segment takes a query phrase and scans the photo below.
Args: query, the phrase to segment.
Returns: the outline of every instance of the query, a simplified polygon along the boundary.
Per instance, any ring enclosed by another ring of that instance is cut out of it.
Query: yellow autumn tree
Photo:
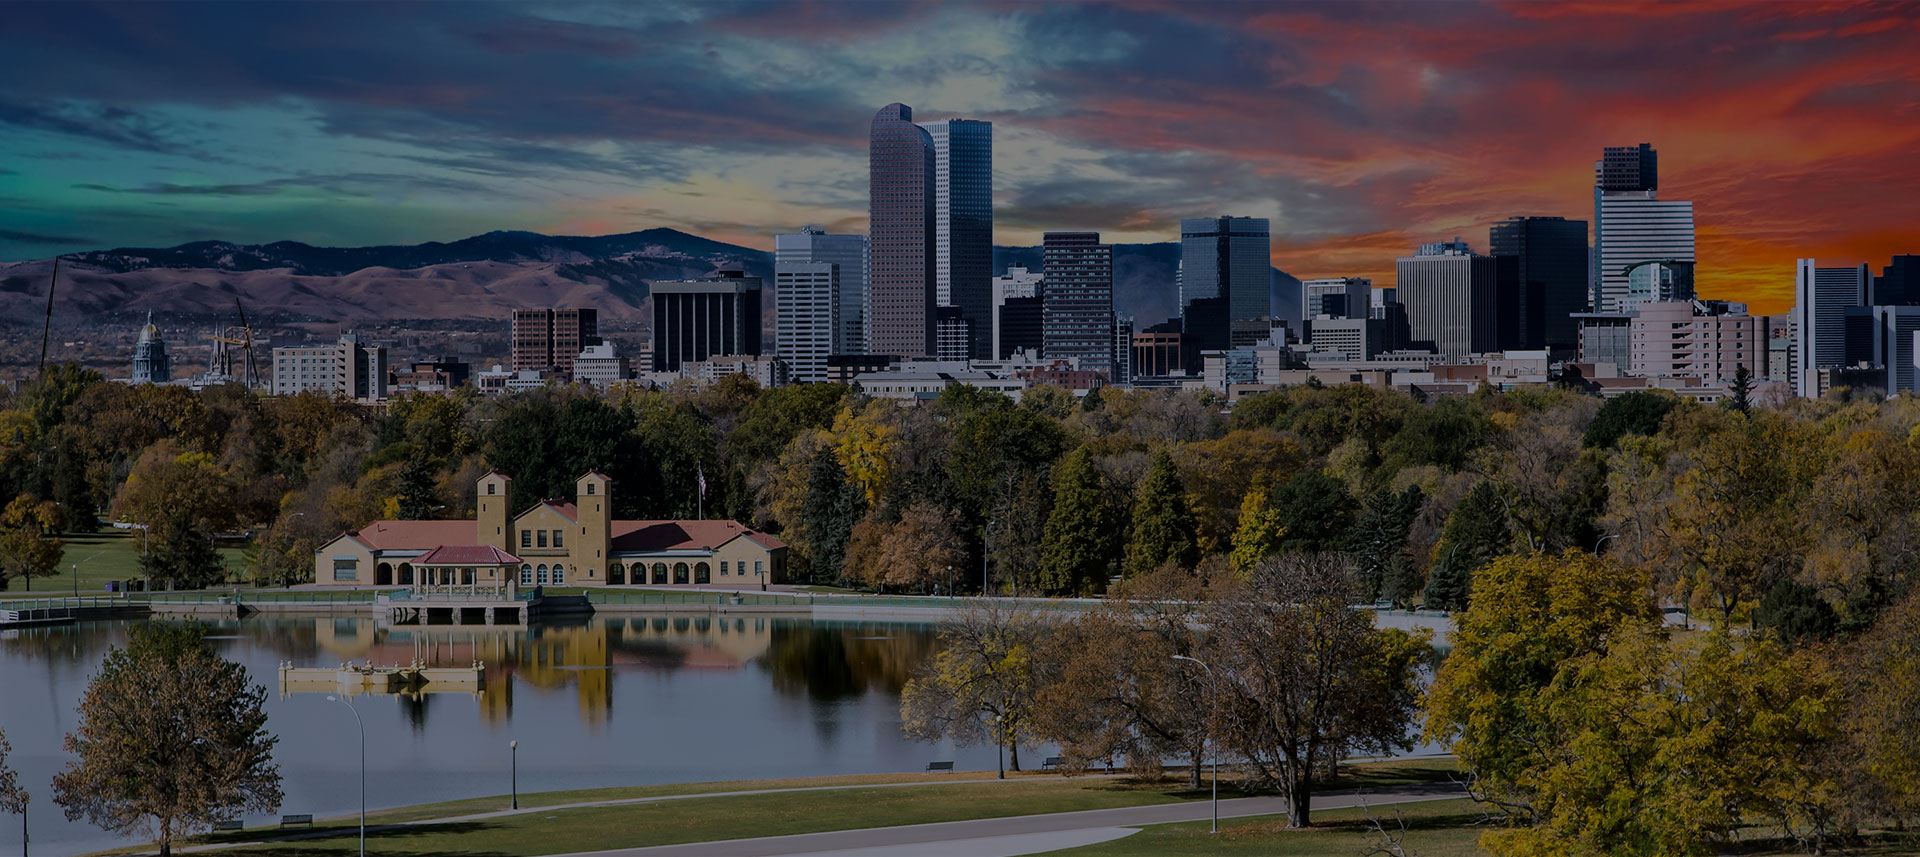
[[[898,429],[892,423],[894,405],[887,400],[873,399],[857,411],[852,408],[843,409],[835,418],[832,433],[837,440],[835,451],[849,479],[862,488],[869,507],[876,505],[892,479],[893,453],[899,437]]]

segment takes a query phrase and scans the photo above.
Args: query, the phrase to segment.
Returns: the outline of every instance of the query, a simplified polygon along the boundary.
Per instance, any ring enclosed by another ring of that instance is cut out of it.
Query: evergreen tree
[[[1453,611],[1464,610],[1469,604],[1474,572],[1496,558],[1509,553],[1513,542],[1512,528],[1493,482],[1484,480],[1475,485],[1452,512],[1434,549],[1434,563],[1425,590],[1425,606]]]
[[[1282,546],[1287,552],[1302,551],[1307,552],[1338,551],[1346,548],[1353,519],[1352,502],[1342,481],[1317,470],[1307,470],[1274,489],[1272,506],[1279,514],[1286,533]]]
[[[416,453],[408,458],[396,475],[397,489],[397,517],[402,520],[431,520],[440,506],[435,481],[437,466],[423,454]]]
[[[1751,395],[1754,385],[1751,372],[1744,364],[1740,364],[1737,368],[1735,377],[1730,388],[1730,397],[1723,402],[1728,409],[1745,414],[1750,410],[1752,403]]]
[[[800,523],[811,564],[812,579],[818,582],[841,582],[847,546],[853,528],[865,512],[861,489],[848,480],[831,448],[823,448],[814,454],[809,471],[806,497]]]
[[[175,588],[200,588],[222,582],[226,574],[224,564],[207,534],[200,531],[186,515],[178,512],[160,525],[153,528],[145,535],[149,546],[138,562],[140,570],[157,588],[171,582]]]
[[[1409,530],[1423,500],[1423,494],[1417,485],[1396,493],[1382,489],[1368,496],[1352,529],[1352,553],[1356,563],[1361,593],[1366,599],[1385,598],[1398,602],[1413,595],[1406,578],[1411,572],[1411,564],[1405,556]],[[1396,578],[1392,586],[1387,585],[1389,575]]]
[[[1114,558],[1119,553],[1117,513],[1106,501],[1104,486],[1088,450],[1083,447],[1070,452],[1055,470],[1053,478],[1053,508],[1043,528],[1037,586],[1044,591],[1057,594],[1078,593],[1098,591],[1110,573]]]
[[[1182,485],[1170,456],[1163,449],[1155,455],[1147,475],[1138,489],[1132,509],[1123,573],[1130,577],[1149,572],[1170,560],[1183,568],[1193,566],[1199,559],[1197,528]]]

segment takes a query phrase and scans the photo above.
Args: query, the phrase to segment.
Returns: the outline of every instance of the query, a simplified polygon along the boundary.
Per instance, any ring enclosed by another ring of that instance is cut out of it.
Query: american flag
[[[700,497],[704,500],[704,495],[707,488],[707,484],[704,475],[704,470],[703,465],[698,465],[697,470],[698,486]]]

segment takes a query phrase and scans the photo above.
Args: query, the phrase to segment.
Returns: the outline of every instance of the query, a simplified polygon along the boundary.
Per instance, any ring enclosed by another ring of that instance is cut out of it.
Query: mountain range
[[[63,255],[54,309],[56,320],[123,320],[148,313],[185,320],[230,317],[236,298],[257,324],[429,319],[506,319],[512,309],[531,306],[591,306],[599,309],[603,324],[643,326],[650,280],[697,278],[729,266],[772,281],[772,253],[669,229],[658,228],[605,236],[551,236],[525,231],[496,231],[452,242],[344,248],[317,247],[289,240],[254,246],[204,240],[168,248],[124,248]],[[1178,243],[1115,245],[1115,308],[1144,328],[1177,313]],[[0,319],[20,325],[42,317],[53,260],[0,263]],[[1271,284],[1275,314],[1281,318],[1298,312],[1297,279],[1275,268]],[[995,247],[994,271],[1012,264],[1040,270],[1040,247]]]

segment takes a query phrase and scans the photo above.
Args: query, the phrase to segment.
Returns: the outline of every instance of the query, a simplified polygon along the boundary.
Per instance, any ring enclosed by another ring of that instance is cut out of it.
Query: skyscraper
[[[171,380],[170,360],[160,330],[152,321],[149,311],[146,324],[140,329],[134,351],[131,369],[130,380],[132,384],[165,383]]]
[[[852,234],[829,234],[817,226],[805,226],[796,233],[775,236],[775,259],[776,275],[782,263],[828,263],[836,266],[836,280],[829,308],[832,317],[814,321],[830,325],[829,354],[867,354],[867,236]]]
[[[995,360],[1006,360],[1015,349],[1025,348],[1037,353],[1041,347],[1043,323],[1042,298],[1039,291],[1043,276],[1020,266],[1010,266],[1003,276],[992,278],[993,306],[992,355]]]
[[[1869,292],[1869,267],[1864,263],[1855,267],[1818,267],[1815,259],[1807,258],[1796,261],[1796,303],[1793,312],[1798,334],[1797,395],[1816,399],[1819,395],[1819,369],[1846,365],[1847,344],[1845,333],[1847,310],[1864,305]]]
[[[1113,346],[1112,246],[1100,244],[1098,232],[1050,232],[1043,235],[1043,357],[1050,358],[1079,358],[1081,369],[1110,372]]]
[[[935,149],[928,131],[912,122],[912,108],[895,102],[879,110],[870,127],[869,319],[869,353],[906,357],[932,356],[935,346],[936,267],[935,232],[936,190]]]
[[[981,120],[951,119],[918,123],[927,132],[934,151],[934,256],[935,298],[938,304],[959,307],[973,336],[969,348],[973,359],[987,359],[991,352],[990,320],[993,231],[992,194],[992,124]]]
[[[1627,311],[1627,268],[1639,262],[1667,260],[1690,262],[1696,261],[1693,209],[1691,201],[1662,201],[1657,198],[1657,153],[1648,143],[1633,147],[1608,147],[1595,165],[1595,210],[1593,264],[1590,276],[1593,293],[1591,304],[1594,312],[1611,313]]]
[[[834,298],[839,285],[839,266],[829,262],[777,260],[775,266],[776,309],[774,354],[787,362],[792,380],[797,383],[817,383],[826,381],[826,360],[832,353],[835,313]]]
[[[597,310],[588,308],[554,308],[544,309],[514,310],[512,320],[512,368],[516,371],[529,369],[554,373],[563,378],[571,378],[574,359],[585,347],[601,343],[597,331]]]
[[[1209,351],[1254,344],[1270,335],[1273,320],[1271,312],[1271,263],[1269,221],[1265,218],[1219,217],[1181,220],[1181,303],[1184,335],[1198,338],[1197,348]]]
[[[683,363],[703,361],[718,355],[761,355],[761,280],[735,271],[721,271],[717,276],[699,280],[653,282],[652,369],[657,372],[679,371]]]
[[[1881,275],[1875,278],[1871,303],[1878,306],[1920,305],[1920,255],[1909,254],[1892,256],[1889,264],[1883,267]]]
[[[1426,347],[1451,360],[1474,354],[1498,350],[1498,264],[1495,258],[1473,254],[1456,241],[1423,246],[1416,255],[1396,260],[1396,292],[1407,313],[1411,343],[1415,348]]]
[[[1489,253],[1496,257],[1514,257],[1520,304],[1516,309],[1519,336],[1525,348],[1545,348],[1571,354],[1579,341],[1572,314],[1587,311],[1589,266],[1587,222],[1557,217],[1516,216],[1490,227]]]

